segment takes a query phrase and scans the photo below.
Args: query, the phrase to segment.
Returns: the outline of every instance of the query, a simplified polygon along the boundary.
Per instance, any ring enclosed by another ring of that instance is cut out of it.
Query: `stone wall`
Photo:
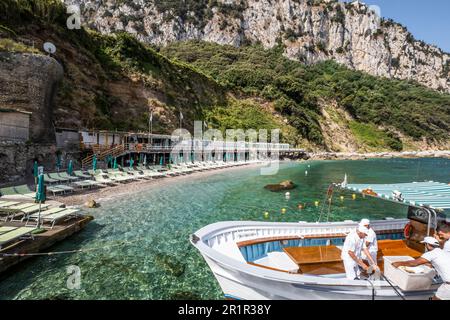
[[[33,144],[22,142],[10,142],[0,141],[0,186],[9,185],[15,185],[21,183],[27,183],[32,184],[34,180],[33,175],[33,169],[34,161],[38,161],[39,166],[44,166],[44,172],[52,172],[56,171],[56,155],[58,150],[54,144]],[[80,155],[78,150],[68,151],[59,149],[63,163],[68,163],[69,160],[73,160],[73,164],[75,169],[80,167]]]
[[[30,123],[30,139],[32,142],[45,143],[55,143],[55,136],[53,124],[53,103],[58,84],[62,79],[63,75],[63,68],[56,60],[48,56],[35,54],[0,52],[0,107],[5,108],[17,109],[32,112]]]

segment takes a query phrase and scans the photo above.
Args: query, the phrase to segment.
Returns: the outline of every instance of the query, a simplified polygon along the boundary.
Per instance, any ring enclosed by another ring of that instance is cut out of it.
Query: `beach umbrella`
[[[71,175],[73,174],[73,162],[74,161],[70,160],[68,165],[67,172],[70,176]]]
[[[163,163],[163,156],[161,156],[160,159],[160,164],[162,167]]]
[[[134,160],[132,159],[130,159],[130,164],[129,162],[130,168],[132,168],[134,164]]]
[[[37,161],[35,161],[33,167],[33,173],[35,180],[35,185],[37,185],[38,173],[38,165]]]
[[[191,156],[191,162],[194,162],[194,154],[192,151]]]
[[[147,155],[145,154],[143,163],[145,167],[147,164]]]
[[[114,158],[113,169],[118,169],[117,161],[117,157]]]
[[[93,161],[93,170],[95,173],[97,166],[97,158],[96,154],[94,154]]]
[[[44,176],[42,173],[38,178],[38,186],[36,194],[36,201],[40,202],[39,203],[38,219],[38,223],[37,227],[40,228],[41,224],[41,206],[42,202],[45,202],[46,198],[44,180]]]
[[[56,170],[59,171],[61,167],[61,158],[59,154],[58,153],[56,160]]]
[[[46,199],[44,181],[44,176],[42,173],[38,178],[38,186],[36,194],[36,201],[41,202],[45,202]]]

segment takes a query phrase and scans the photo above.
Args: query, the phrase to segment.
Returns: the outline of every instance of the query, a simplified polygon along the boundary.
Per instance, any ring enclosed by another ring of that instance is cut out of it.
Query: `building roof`
[[[429,181],[431,182],[420,182],[391,184],[352,184],[342,185],[343,188],[354,191],[366,194],[366,189],[370,189],[376,194],[368,194],[378,198],[395,202],[410,206],[421,207],[429,207],[435,209],[450,209],[450,185],[443,183],[435,182]],[[395,196],[394,192],[400,192],[402,200],[400,200]]]

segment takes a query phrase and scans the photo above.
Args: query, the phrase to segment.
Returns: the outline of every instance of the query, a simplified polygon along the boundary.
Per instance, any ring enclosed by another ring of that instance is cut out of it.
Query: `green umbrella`
[[[73,173],[73,164],[72,160],[70,160],[68,166],[67,173],[70,175],[74,174]]]
[[[38,178],[38,186],[36,194],[36,201],[41,202],[45,202],[46,198],[44,182],[44,176],[42,173]]]
[[[56,163],[56,167],[57,171],[59,171],[61,167],[61,159],[59,153],[57,156]]]
[[[162,167],[163,163],[163,156],[161,156],[160,159],[160,164]]]
[[[130,168],[132,168],[134,164],[134,160],[132,159],[130,159]]]
[[[116,156],[114,159],[113,168],[114,169],[118,169],[117,160]]]
[[[37,228],[40,228],[41,224],[41,206],[42,202],[45,202],[46,198],[46,192],[44,182],[44,176],[42,173],[38,178],[38,186],[36,194],[36,201],[40,202],[39,203],[38,219],[38,223]]]
[[[94,153],[93,162],[93,170],[95,173],[97,166],[97,157]]]

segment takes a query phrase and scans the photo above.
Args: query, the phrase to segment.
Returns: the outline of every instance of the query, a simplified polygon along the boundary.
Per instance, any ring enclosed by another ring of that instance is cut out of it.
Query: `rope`
[[[123,246],[128,244],[132,244],[140,241],[147,240],[144,238],[140,238],[135,240],[127,241],[121,241],[121,243],[115,244],[105,245],[107,246],[89,248],[72,250],[58,251],[49,252],[29,253],[0,253],[0,257],[24,257],[43,256],[47,256],[58,255],[78,253],[97,251],[101,250],[110,249],[110,248]]]

